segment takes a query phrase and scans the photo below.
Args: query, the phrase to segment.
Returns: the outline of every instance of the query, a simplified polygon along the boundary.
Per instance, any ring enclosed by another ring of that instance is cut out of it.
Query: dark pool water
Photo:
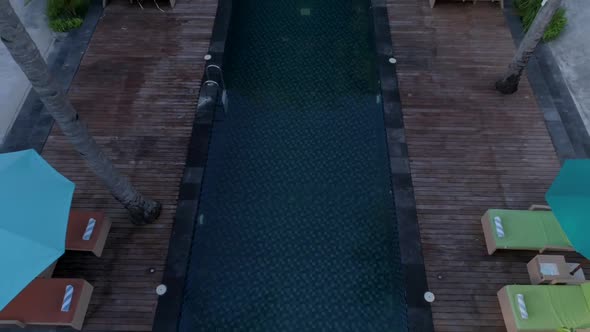
[[[382,331],[403,331],[406,327],[406,309],[395,213],[391,185],[380,92],[377,80],[368,0],[235,0],[224,68],[225,79],[228,89],[228,108],[216,115],[202,189],[180,323],[180,331],[319,331],[323,330]]]

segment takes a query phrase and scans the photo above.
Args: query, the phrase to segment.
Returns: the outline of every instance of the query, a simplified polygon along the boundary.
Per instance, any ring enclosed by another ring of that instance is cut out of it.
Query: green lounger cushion
[[[588,308],[590,309],[590,282],[587,282],[581,285],[581,286],[584,296],[585,296]]]
[[[590,327],[590,310],[581,285],[566,285],[562,286],[552,285],[512,285],[507,287],[507,292],[515,319],[518,330],[523,331],[532,330],[530,331],[557,329],[562,327],[575,328],[581,328]],[[518,294],[523,294],[528,314],[528,319],[522,319],[518,306],[516,296]]]
[[[556,247],[570,247],[572,246],[562,229],[554,215],[551,211],[506,210],[500,209],[490,209],[488,213],[497,247],[507,249],[541,249],[547,246]],[[499,238],[496,231],[496,226],[493,220],[495,216],[501,217],[505,237]]]

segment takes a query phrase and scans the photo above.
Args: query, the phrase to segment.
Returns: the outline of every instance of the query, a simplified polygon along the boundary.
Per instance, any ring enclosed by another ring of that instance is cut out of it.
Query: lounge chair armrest
[[[534,204],[529,207],[530,212],[531,211],[551,211],[551,207],[547,205],[542,205]]]
[[[26,326],[27,325],[23,322],[18,320],[0,320],[0,325],[8,325],[17,326],[21,328],[25,328]]]

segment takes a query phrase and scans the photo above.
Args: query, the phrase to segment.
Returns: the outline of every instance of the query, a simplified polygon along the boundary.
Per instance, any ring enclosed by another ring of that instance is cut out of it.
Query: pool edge
[[[177,204],[162,281],[167,288],[166,293],[158,298],[153,324],[152,331],[177,331],[180,319],[184,295],[184,289],[194,231],[194,223],[198,212],[201,184],[208,153],[210,135],[213,125],[213,115],[217,106],[216,102],[199,104],[199,98],[205,94],[217,94],[217,88],[203,84],[206,80],[206,70],[204,70],[200,88],[197,98],[197,103],[188,150],[178,197]],[[222,65],[226,42],[232,10],[232,0],[219,0],[209,44],[208,53],[211,57],[204,65],[205,69],[210,64]],[[195,186],[199,190],[194,190]]]
[[[387,0],[371,0],[371,10],[376,56],[376,62],[383,104],[383,111],[390,168],[391,183],[395,205],[402,269],[404,273],[408,331],[413,332],[427,332],[434,331],[431,306],[423,297],[428,288],[415,200],[407,144],[405,134],[403,115],[394,55],[394,47],[391,37],[387,4]]]

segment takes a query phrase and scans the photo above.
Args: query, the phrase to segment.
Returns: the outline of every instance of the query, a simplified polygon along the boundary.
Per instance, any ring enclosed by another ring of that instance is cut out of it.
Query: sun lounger
[[[78,211],[74,210],[70,212],[66,240],[66,249],[76,251],[89,251],[100,257],[104,248],[105,244],[111,225],[110,220],[101,212],[96,212]]]
[[[574,251],[572,246],[555,217],[551,211],[512,210],[490,209],[483,215],[481,220],[488,253],[491,255],[498,249],[518,250],[537,250],[542,253],[547,250],[568,251]]]
[[[501,309],[508,332],[523,332],[527,331],[542,332],[554,332],[563,327],[574,328],[578,331],[590,331],[585,329],[590,327],[590,282],[580,285],[511,285],[503,287],[498,293]]]
[[[34,280],[13,299],[4,309],[0,311],[0,325],[14,325],[22,327],[29,325],[70,326],[75,329],[81,330],[93,289],[89,283],[82,279],[50,279],[38,278]]]

